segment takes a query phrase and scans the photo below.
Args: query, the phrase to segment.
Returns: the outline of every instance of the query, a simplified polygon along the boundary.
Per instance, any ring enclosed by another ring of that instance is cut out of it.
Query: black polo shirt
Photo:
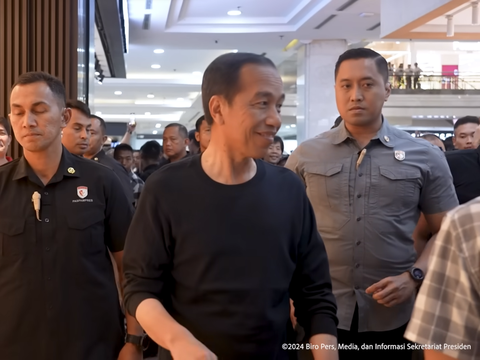
[[[17,360],[33,359],[40,360],[64,359],[73,360],[116,360],[123,341],[123,319],[109,253],[122,251],[133,211],[125,196],[117,176],[108,168],[89,160],[75,156],[64,149],[57,173],[45,187],[23,157],[0,167],[0,359]],[[32,201],[32,194],[36,191],[41,194],[40,222],[37,220]]]
[[[480,147],[476,149],[460,150],[450,152],[446,152],[446,158],[452,174],[455,188],[460,205],[466,203],[480,195]]]
[[[102,150],[91,159],[93,160],[103,165],[104,165],[113,170],[113,172],[117,175],[120,180],[122,186],[128,199],[130,204],[134,204],[135,200],[134,201],[133,190],[130,182],[130,178],[127,170],[117,161],[113,157],[109,156]]]

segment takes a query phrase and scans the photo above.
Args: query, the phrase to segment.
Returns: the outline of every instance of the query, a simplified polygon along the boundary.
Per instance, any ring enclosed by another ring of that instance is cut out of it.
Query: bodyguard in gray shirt
[[[418,257],[415,251],[412,234],[418,221],[420,212],[424,213],[431,232],[437,234],[445,213],[458,205],[451,175],[443,153],[426,141],[413,138],[407,133],[390,126],[382,115],[382,108],[390,93],[387,61],[376,52],[365,48],[349,50],[339,57],[335,70],[336,103],[343,121],[338,127],[301,144],[288,160],[286,166],[298,174],[305,184],[308,195],[315,211],[317,226],[327,248],[334,293],[337,299],[339,324],[339,343],[355,344],[361,349],[361,344],[392,344],[393,352],[384,352],[381,358],[406,359],[410,357],[403,335],[412,312],[416,291],[426,272],[433,238]],[[340,359],[357,359],[362,355],[355,351],[340,351]]]

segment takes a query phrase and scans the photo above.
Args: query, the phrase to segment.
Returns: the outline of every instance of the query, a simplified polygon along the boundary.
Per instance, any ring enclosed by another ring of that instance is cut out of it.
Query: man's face
[[[163,134],[163,146],[164,152],[168,158],[174,158],[185,152],[188,144],[188,138],[184,138],[180,132],[178,127],[172,126],[173,127],[166,128]]]
[[[87,150],[89,146],[90,136],[90,132],[92,124],[90,118],[78,110],[76,109],[72,109],[72,115],[71,119],[63,131],[62,142],[63,144],[70,153],[80,156],[83,156]]]
[[[457,127],[454,132],[453,143],[454,147],[459,150],[468,149],[474,149],[474,135],[478,125],[473,123],[467,123]]]
[[[16,138],[25,151],[32,152],[41,152],[45,151],[57,141],[61,141],[60,135],[62,130],[66,125],[70,119],[71,113],[69,109],[62,108],[60,101],[53,93],[45,82],[38,82],[33,84],[23,85],[17,85],[12,91],[10,99],[11,112],[9,115]]]
[[[248,64],[241,69],[239,83],[239,92],[229,105],[225,99],[221,98],[218,112],[213,105],[215,122],[218,129],[217,133],[224,138],[224,142],[243,157],[259,159],[263,158],[269,146],[273,143],[274,137],[281,125],[281,119],[280,112],[285,96],[283,92],[283,83],[276,69],[268,66]]]
[[[121,150],[121,151],[116,152],[115,159],[123,165],[127,171],[131,171],[134,164],[133,154],[131,151],[125,150]]]
[[[268,162],[275,165],[281,160],[282,154],[281,143],[277,142],[269,146],[269,147],[266,154],[265,159]]]
[[[134,153],[133,151],[133,165],[136,169],[140,169],[140,165],[141,161],[140,153],[139,151],[135,151]]]
[[[4,126],[2,125],[0,125],[0,158],[3,158],[6,154],[8,150],[8,148],[11,142],[11,136],[8,135],[6,130]]]
[[[207,123],[206,119],[201,123],[199,131],[195,133],[195,136],[197,140],[200,144],[200,150],[202,153],[207,149],[210,142],[211,134],[211,126]]]
[[[93,156],[100,152],[104,144],[107,139],[107,136],[103,134],[103,133],[99,119],[93,118],[91,119],[90,138],[89,146],[86,152],[91,156]]]
[[[388,99],[390,93],[390,84],[384,82],[383,76],[378,71],[375,63],[373,59],[353,59],[344,61],[339,68],[335,83],[336,104],[342,118],[347,125],[356,126],[362,126],[369,125],[380,118],[384,102]]]

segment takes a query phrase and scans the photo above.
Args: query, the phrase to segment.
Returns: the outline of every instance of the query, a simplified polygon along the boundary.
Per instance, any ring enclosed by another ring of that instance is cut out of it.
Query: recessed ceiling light
[[[177,101],[181,101],[180,102],[184,101],[184,98],[177,98]]]
[[[149,94],[148,93],[147,98],[154,98],[155,97],[154,94]]]
[[[292,124],[291,127],[294,128],[296,127],[296,124]]]
[[[115,91],[114,94],[117,95],[122,95],[122,92],[120,91]]]
[[[290,126],[286,126],[286,129],[290,129]]]
[[[400,44],[399,40],[398,42],[397,40],[396,44]]]
[[[238,49],[234,49],[233,51],[232,49],[232,53],[238,53]]]
[[[152,131],[152,134],[156,135],[158,132],[159,131],[156,130]]]
[[[240,10],[236,9],[238,10],[232,10],[227,12],[228,15],[231,16],[238,16],[242,14]]]
[[[161,65],[158,64],[154,64],[150,66],[152,67],[150,68],[157,69],[161,68]]]
[[[193,74],[194,75],[202,75],[202,72],[198,71],[194,71]]]
[[[97,111],[95,114],[98,116],[100,116],[102,113],[103,112]]]
[[[164,53],[164,49],[156,49],[155,48],[154,53],[159,54],[160,54]]]
[[[161,124],[156,124],[155,126],[156,128],[160,128],[161,126]]]
[[[145,112],[145,116],[146,115],[148,116],[152,114],[149,112]]]

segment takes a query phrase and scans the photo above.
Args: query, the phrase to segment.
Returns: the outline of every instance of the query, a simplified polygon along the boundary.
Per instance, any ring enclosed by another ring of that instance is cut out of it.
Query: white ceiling
[[[291,75],[295,70],[295,49],[283,50],[294,39],[304,40],[325,39],[346,39],[351,43],[371,39],[379,39],[380,27],[372,31],[367,30],[380,22],[380,0],[358,0],[343,11],[336,11],[350,0],[151,0],[151,10],[145,7],[150,0],[128,0],[129,22],[129,53],[125,55],[127,70],[127,79],[105,78],[103,85],[95,85],[94,102],[91,107],[93,112],[100,112],[106,121],[129,121],[130,114],[134,113],[138,124],[137,133],[152,133],[160,123],[162,128],[169,122],[176,120],[192,128],[195,121],[202,113],[200,88],[203,70],[219,55],[234,51],[264,53],[280,67],[285,80],[287,93],[295,93],[295,82]],[[282,134],[295,133],[294,129],[285,128],[295,122],[296,98],[289,94],[284,112]],[[243,13],[239,16],[228,16],[226,12],[239,8]],[[145,17],[150,14],[149,29],[143,29]],[[314,29],[332,15],[337,15],[318,29]],[[164,49],[162,54],[155,54],[154,49]],[[159,69],[152,69],[153,64],[161,65]],[[155,95],[153,99],[147,98],[148,93]],[[114,91],[121,91],[122,95],[114,95]],[[372,13],[365,16],[359,16],[363,13]]]
[[[475,33],[480,33],[480,24],[474,25],[472,23],[472,9],[469,3],[467,3],[451,11],[446,14],[439,17],[414,30],[416,32],[446,32],[447,20],[446,15],[453,14],[453,22],[455,26],[455,31],[460,33],[464,32]]]

